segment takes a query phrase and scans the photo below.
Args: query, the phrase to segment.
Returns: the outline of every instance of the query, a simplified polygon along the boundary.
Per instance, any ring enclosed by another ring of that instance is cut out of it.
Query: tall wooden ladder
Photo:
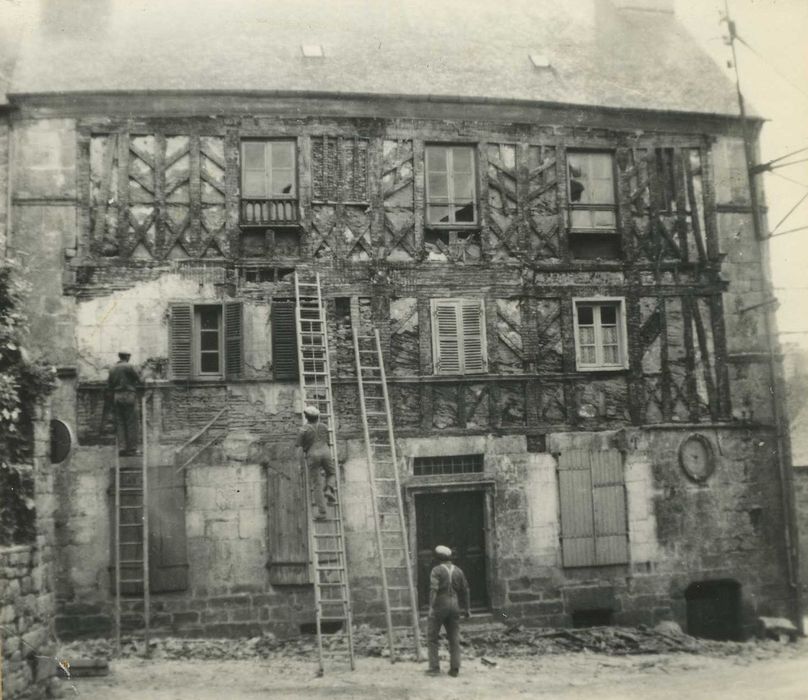
[[[384,599],[391,662],[395,661],[407,643],[413,643],[416,660],[421,659],[418,609],[402,501],[392,418],[379,332],[376,328],[372,335],[360,335],[355,326],[353,334],[363,426],[383,595]]]
[[[309,524],[309,555],[314,584],[319,675],[324,673],[326,656],[333,661],[343,659],[347,661],[351,669],[355,668],[351,606],[340,488],[340,468],[337,458],[334,415],[326,319],[321,292],[319,272],[313,281],[303,282],[295,271],[295,312],[300,386],[303,405],[312,405],[320,410],[320,421],[327,427],[332,460],[336,470],[336,504],[328,505],[326,519],[315,519],[311,501],[311,486],[307,469],[305,476],[307,509]],[[324,639],[324,629],[334,632]]]
[[[114,496],[115,502],[114,563],[115,601],[114,622],[116,650],[120,655],[122,630],[134,634],[142,630],[144,641],[144,655],[149,655],[150,613],[149,569],[149,529],[147,499],[148,483],[147,423],[146,419],[147,397],[144,393],[141,402],[141,421],[142,455],[120,456],[120,446],[116,438]]]

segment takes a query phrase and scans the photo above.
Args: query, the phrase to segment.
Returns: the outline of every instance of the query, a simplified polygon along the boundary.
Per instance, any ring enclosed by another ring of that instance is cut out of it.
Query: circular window
[[[679,463],[684,472],[691,480],[701,483],[705,482],[715,471],[715,457],[712,444],[705,436],[698,434],[692,434],[681,443],[679,450]]]
[[[68,456],[75,442],[73,432],[67,423],[58,419],[52,419],[50,422],[50,461],[54,464],[63,462]]]

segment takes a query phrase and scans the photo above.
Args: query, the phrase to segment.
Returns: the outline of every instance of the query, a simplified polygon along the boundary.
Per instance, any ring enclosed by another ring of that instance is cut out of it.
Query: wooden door
[[[433,550],[438,544],[450,547],[454,554],[453,562],[463,570],[470,586],[472,607],[476,609],[487,609],[489,605],[486,574],[485,503],[483,491],[454,492],[419,494],[415,495],[417,553],[417,572],[419,605],[423,608],[428,607],[430,570],[434,564]]]

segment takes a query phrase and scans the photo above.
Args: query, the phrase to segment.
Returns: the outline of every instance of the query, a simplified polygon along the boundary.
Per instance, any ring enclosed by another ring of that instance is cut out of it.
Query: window
[[[483,472],[484,458],[483,454],[468,454],[464,455],[415,457],[413,461],[413,476],[424,476],[478,473]]]
[[[571,450],[558,455],[558,474],[563,567],[602,566],[629,562],[627,516],[622,454],[617,450],[590,451],[584,450]]]
[[[613,155],[609,153],[591,152],[567,152],[568,174],[568,186],[570,209],[570,226],[572,231],[590,231],[595,232],[616,231],[616,215]]]
[[[461,374],[484,373],[487,369],[486,336],[485,321],[483,301],[478,299],[437,299],[431,301],[434,363],[435,374]]]
[[[296,223],[298,219],[296,173],[296,145],[294,140],[250,140],[242,142],[241,156],[242,160],[241,177],[241,225],[280,225]]]
[[[427,225],[469,225],[477,223],[477,216],[474,149],[470,146],[445,146],[431,145],[426,147],[426,189]]]
[[[271,306],[271,326],[272,360],[273,377],[277,380],[297,380],[299,375],[296,325],[295,314],[295,302],[288,300],[274,300]]]
[[[576,350],[576,364],[579,371],[627,369],[627,340],[625,323],[624,302],[623,298],[607,298],[605,299],[574,299],[574,330]]]
[[[225,302],[225,303],[194,305],[186,303],[175,303],[170,305],[170,366],[172,379],[201,379],[232,378],[241,375],[243,366],[242,351],[242,308],[240,302]]]

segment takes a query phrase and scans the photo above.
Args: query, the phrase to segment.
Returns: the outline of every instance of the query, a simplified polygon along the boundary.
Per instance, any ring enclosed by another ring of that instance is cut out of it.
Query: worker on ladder
[[[296,445],[300,451],[301,468],[308,469],[309,480],[313,505],[316,509],[315,518],[321,520],[327,517],[326,502],[332,505],[336,503],[336,473],[329,444],[329,433],[327,427],[319,421],[320,414],[318,409],[313,406],[306,406],[303,412],[306,423],[299,433]]]
[[[122,350],[118,355],[119,360],[109,371],[107,387],[107,401],[105,401],[105,409],[111,402],[116,429],[119,453],[123,457],[137,454],[138,440],[137,395],[143,387],[142,379],[138,371],[130,363],[131,353]]]

